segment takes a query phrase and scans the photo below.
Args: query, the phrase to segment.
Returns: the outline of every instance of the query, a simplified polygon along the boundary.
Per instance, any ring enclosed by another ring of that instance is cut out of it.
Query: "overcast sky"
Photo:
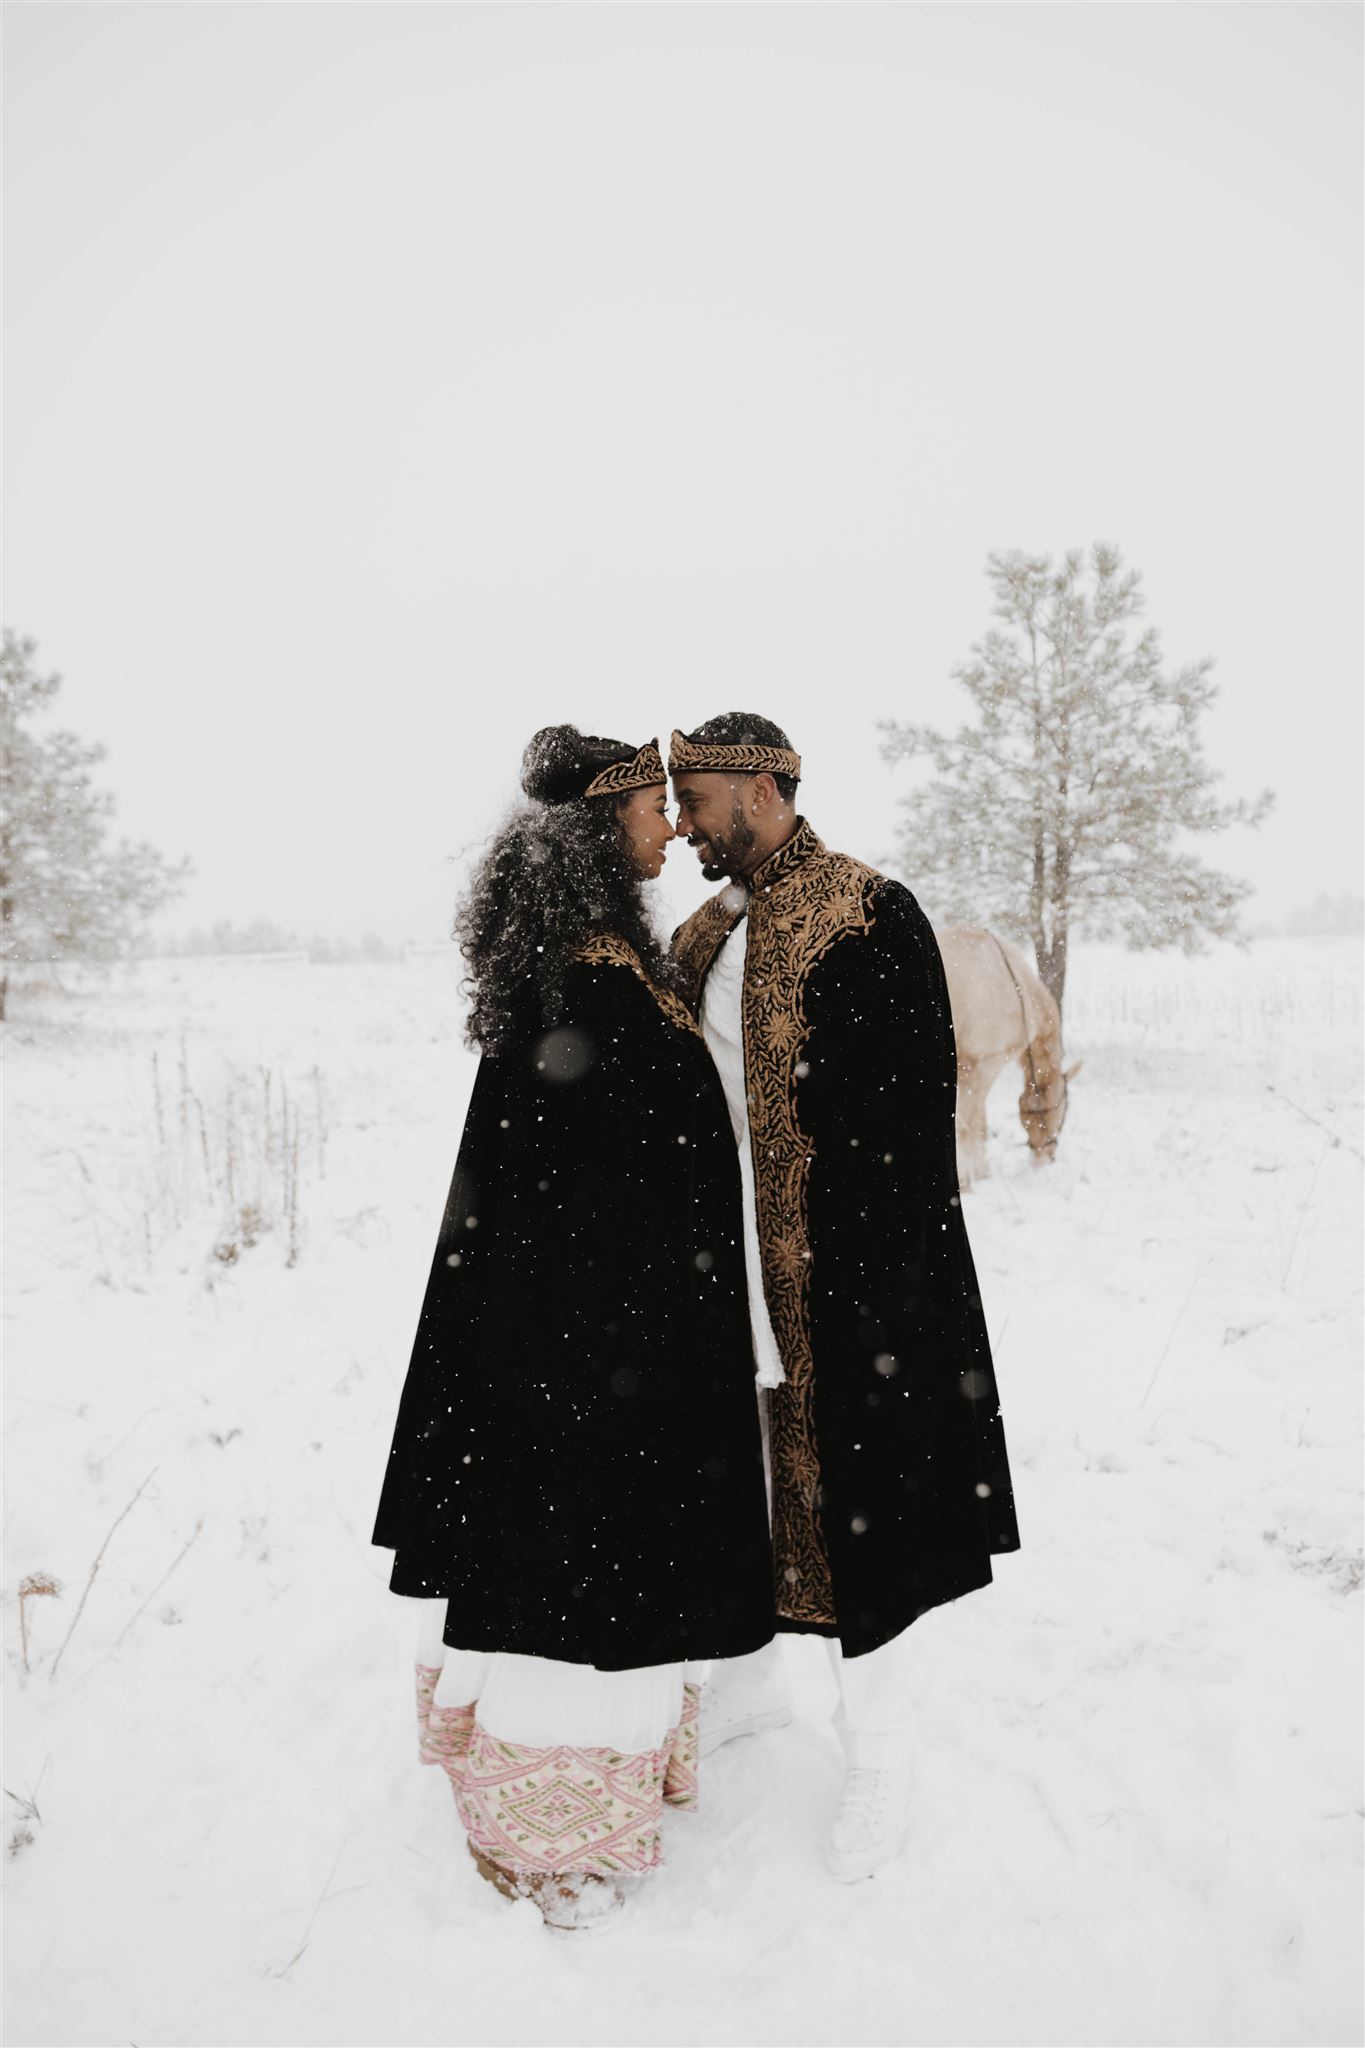
[[[633,742],[735,707],[783,722],[807,760],[802,806],[830,842],[874,861],[891,851],[898,778],[877,753],[878,718],[959,716],[950,671],[989,624],[987,551],[1122,547],[1173,664],[1212,654],[1223,693],[1207,738],[1228,795],[1275,787],[1279,808],[1259,834],[1230,834],[1213,856],[1258,884],[1252,916],[1279,917],[1318,892],[1361,886],[1361,10],[1353,5],[1176,5],[7,5],[5,12],[5,615],[64,676],[63,720],[105,744],[122,828],[196,864],[172,926],[257,915],[334,934],[438,935],[447,923],[458,858],[505,805],[530,731],[562,717]],[[685,855],[668,885],[682,908],[700,893]]]

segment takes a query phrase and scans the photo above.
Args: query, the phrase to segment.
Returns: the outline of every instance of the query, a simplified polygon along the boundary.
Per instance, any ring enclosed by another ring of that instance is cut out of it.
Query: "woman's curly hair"
[[[634,865],[619,820],[622,798],[578,796],[597,769],[635,751],[625,743],[587,735],[566,724],[537,732],[525,751],[520,782],[529,801],[517,807],[493,839],[458,904],[452,930],[469,967],[464,986],[471,1002],[465,1029],[466,1041],[489,1055],[502,1051],[523,1029],[548,1029],[562,1016],[565,979],[574,948],[596,933],[615,933],[633,946],[647,974],[668,987],[675,979],[645,903],[644,880]]]

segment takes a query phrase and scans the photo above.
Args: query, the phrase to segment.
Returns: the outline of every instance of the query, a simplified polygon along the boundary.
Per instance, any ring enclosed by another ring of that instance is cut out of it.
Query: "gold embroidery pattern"
[[[699,1011],[701,988],[717,952],[744,912],[747,901],[745,893],[727,885],[692,914],[675,932],[671,948],[672,956],[682,971],[689,1003],[694,1013]]]
[[[655,738],[641,747],[630,761],[611,763],[592,780],[584,793],[585,798],[624,794],[637,789],[666,783],[666,774],[662,757]]]
[[[772,1526],[778,1614],[805,1625],[836,1625],[828,1559],[817,1518],[820,1475],[813,1416],[814,1368],[810,1339],[807,1198],[812,1146],[796,1121],[796,1070],[808,1033],[803,994],[809,972],[835,941],[874,923],[870,884],[881,880],[876,870],[846,856],[828,851],[804,819],[795,834],[753,877],[743,1010],[746,1079],[765,1297],[787,1380],[769,1393],[770,1445],[773,1481]],[[674,950],[699,985],[734,917],[716,916],[717,897],[683,925]]]
[[[794,751],[754,743],[729,745],[693,740],[679,730],[674,730],[670,741],[669,774],[676,775],[690,769],[699,772],[736,772],[746,776],[764,772],[801,778],[801,757]]]
[[[646,973],[634,948],[617,934],[604,933],[595,935],[575,949],[571,957],[582,964],[615,966],[629,969],[643,982],[671,1024],[700,1038],[702,1034],[686,1003],[672,990],[659,987]]]

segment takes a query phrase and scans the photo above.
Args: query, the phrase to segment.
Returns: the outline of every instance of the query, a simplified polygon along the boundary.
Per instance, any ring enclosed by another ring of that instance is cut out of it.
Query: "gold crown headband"
[[[729,772],[750,776],[760,773],[788,776],[799,781],[801,774],[801,757],[791,749],[758,744],[724,744],[693,740],[681,731],[674,730],[670,744],[669,773],[675,776],[688,770],[700,772]]]
[[[583,793],[585,798],[620,795],[637,789],[667,782],[664,763],[658,748],[657,739],[653,739],[640,748],[631,759],[611,763],[596,775]]]

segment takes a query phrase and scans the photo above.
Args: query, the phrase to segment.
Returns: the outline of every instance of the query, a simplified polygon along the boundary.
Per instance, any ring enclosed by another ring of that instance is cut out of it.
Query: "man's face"
[[[745,795],[753,779],[720,772],[700,773],[689,771],[674,778],[674,794],[678,809],[678,830],[698,855],[705,880],[712,881],[741,877],[747,870],[757,836],[746,815]]]

